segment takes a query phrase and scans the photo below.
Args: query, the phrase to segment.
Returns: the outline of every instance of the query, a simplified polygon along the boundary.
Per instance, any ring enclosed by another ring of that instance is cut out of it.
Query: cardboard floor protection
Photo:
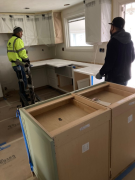
[[[0,121],[5,119],[9,119],[16,116],[17,106],[22,104],[19,102],[15,102],[17,103],[10,104],[4,107],[1,107],[0,110]]]
[[[19,119],[15,117],[13,118],[2,121],[0,121],[0,144],[4,143],[4,142],[8,143],[22,137],[22,132]]]
[[[3,107],[7,106],[8,105],[6,101],[7,100],[5,100],[2,98],[0,98],[0,108]]]
[[[9,92],[6,97],[6,99],[9,103],[13,103],[19,101],[20,101],[19,91],[12,91],[14,92]]]
[[[31,173],[26,150],[23,138],[21,138],[17,140],[3,146],[1,146],[1,148],[6,148],[2,150],[0,152],[0,179],[3,180],[26,180],[32,176]]]

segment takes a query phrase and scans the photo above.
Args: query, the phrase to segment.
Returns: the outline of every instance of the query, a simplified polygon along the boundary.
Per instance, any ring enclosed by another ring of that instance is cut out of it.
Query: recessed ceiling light
[[[63,6],[69,6],[71,4],[66,4]]]
[[[25,8],[23,9],[31,9],[27,7]]]

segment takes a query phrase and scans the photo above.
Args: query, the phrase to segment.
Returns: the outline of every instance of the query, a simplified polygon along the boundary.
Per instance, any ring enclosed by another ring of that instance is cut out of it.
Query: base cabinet
[[[111,179],[114,179],[122,172],[131,164],[135,161],[135,110],[134,112],[135,106],[135,89],[128,87],[115,84],[106,82],[107,83],[100,84],[79,92],[78,93],[81,97],[85,97],[87,99],[94,101],[99,104],[110,108],[112,113],[111,118],[111,168],[110,166],[111,172]]]
[[[51,101],[39,103],[38,105],[34,105],[30,107],[20,110],[23,124],[27,138],[28,143],[31,156],[34,167],[34,171],[37,177],[41,180],[80,180],[85,179],[87,180],[92,179],[97,180],[101,179],[104,180],[108,180],[109,176],[109,160],[110,146],[109,142],[110,136],[110,123],[111,111],[107,108],[80,97],[76,95],[66,95],[62,97]]]

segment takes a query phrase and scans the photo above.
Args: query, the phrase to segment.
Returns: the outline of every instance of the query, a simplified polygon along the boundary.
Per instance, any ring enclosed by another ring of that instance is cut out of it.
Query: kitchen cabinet
[[[25,31],[26,31],[25,35],[27,42],[26,46],[27,45],[28,46],[33,45],[37,45],[38,44],[37,33],[35,20],[35,16],[33,15],[26,15],[24,16],[25,24]]]
[[[38,14],[40,15],[35,15],[36,28],[37,32],[37,36],[38,44],[51,44],[51,37],[49,23],[49,15],[47,14]]]
[[[38,14],[27,14],[21,15],[17,14],[15,15],[5,14],[7,15],[1,14],[0,17],[0,33],[13,33],[13,30],[15,26],[18,26],[22,28],[23,30],[23,35],[22,40],[24,41],[24,45],[26,46],[37,45],[52,45],[56,44],[63,43],[63,35],[61,17],[61,13],[59,12],[53,12],[51,11],[50,13]]]
[[[15,15],[14,17],[13,15],[14,27],[16,26],[17,27],[21,27],[23,30],[23,34],[22,39],[24,43],[25,47],[27,44],[26,32],[25,23],[25,17],[22,15],[18,16],[20,15]]]
[[[86,0],[85,3],[85,17],[86,35],[86,42],[91,44],[103,42],[108,42],[110,39],[110,25],[107,23],[110,23],[112,19],[111,18],[112,12],[111,14],[112,5],[112,1],[110,0]]]
[[[1,33],[13,33],[13,29],[15,26],[14,19],[13,15],[0,15],[1,22],[0,20],[0,22],[2,26],[0,34]]]
[[[29,148],[29,150],[33,164],[34,172],[38,179],[45,180],[74,180],[91,179],[98,180],[100,179],[105,180],[109,180],[109,174],[110,146],[109,142],[110,138],[110,126],[111,110],[98,104],[73,94],[71,95],[66,95],[47,101],[36,104],[25,108],[20,108],[21,117]]]

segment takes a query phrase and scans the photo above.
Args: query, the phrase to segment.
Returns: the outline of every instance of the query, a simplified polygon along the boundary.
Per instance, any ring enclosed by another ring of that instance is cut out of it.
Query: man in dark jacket
[[[124,30],[125,21],[123,18],[119,17],[118,17],[114,19],[111,24],[111,28],[110,32],[111,34],[111,38],[107,46],[107,51],[104,65],[96,76],[97,79],[102,79],[102,78],[105,74],[105,80],[110,82],[119,84],[123,85],[127,85],[129,79],[131,79],[131,64],[134,60],[135,57],[134,50],[133,42],[131,40],[131,35]]]

